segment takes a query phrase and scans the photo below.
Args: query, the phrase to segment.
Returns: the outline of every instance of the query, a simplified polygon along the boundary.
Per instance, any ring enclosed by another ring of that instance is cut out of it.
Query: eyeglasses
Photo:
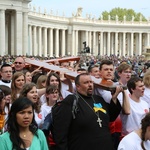
[[[12,73],[12,71],[4,71],[1,73],[7,73],[5,74],[9,73]]]
[[[13,62],[16,64],[22,64],[22,62]]]

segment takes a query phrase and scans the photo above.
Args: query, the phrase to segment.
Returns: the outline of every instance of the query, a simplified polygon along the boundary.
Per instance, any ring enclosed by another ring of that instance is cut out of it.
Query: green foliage
[[[116,8],[113,9],[109,12],[106,11],[102,12],[102,14],[99,19],[102,20],[102,19],[105,20],[109,20],[110,17],[110,20],[116,20],[117,17],[118,19],[118,21],[124,21],[124,20],[128,21],[132,21],[133,17],[134,19],[134,21],[147,21],[147,20],[144,16],[144,15],[140,13],[136,13],[133,9],[119,8],[120,7]]]

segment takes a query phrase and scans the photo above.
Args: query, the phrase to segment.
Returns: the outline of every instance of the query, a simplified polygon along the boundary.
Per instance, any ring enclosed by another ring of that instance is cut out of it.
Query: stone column
[[[101,32],[100,35],[100,55],[103,55],[107,53],[105,52],[104,51],[103,38],[103,32]]]
[[[36,56],[37,54],[37,43],[36,39],[37,37],[36,26],[33,26],[33,55]]]
[[[129,53],[130,51],[130,56],[134,56],[133,55],[134,48],[133,50],[134,46],[134,34],[135,33],[131,32],[131,44],[130,48],[131,46]]]
[[[98,54],[101,54],[100,49],[100,32],[96,32],[95,35],[96,39],[95,37],[95,49],[92,50],[95,51],[96,50]]]
[[[9,28],[9,24],[10,22],[9,21],[10,19],[8,15],[6,15],[5,18],[5,54],[8,54],[9,42],[10,36],[9,38],[10,32],[9,34],[10,29]]]
[[[89,46],[91,49],[91,31],[89,31],[89,36],[88,34],[89,39],[88,43],[90,43],[86,46]]]
[[[147,33],[147,45],[145,46],[150,46],[150,33]]]
[[[49,56],[52,57],[53,57],[54,52],[53,51],[53,29],[51,27],[49,30]]]
[[[127,33],[127,52],[126,53],[128,56],[131,50],[130,47],[131,49],[131,43],[130,45],[131,39],[130,33]]]
[[[58,57],[59,57],[59,29],[54,30],[56,31],[56,32],[55,39],[56,37],[55,42],[55,56]]]
[[[5,46],[6,48],[5,43],[5,10],[2,10],[1,8],[0,13],[0,55],[3,55],[1,56],[5,55]]]
[[[136,33],[135,36],[135,54],[138,55],[139,53],[139,33]]]
[[[107,54],[108,56],[107,49],[107,35],[106,34],[108,33],[104,32],[103,35],[103,41],[104,39],[103,46],[104,44],[103,49],[104,54],[102,55],[106,55]]]
[[[108,32],[107,35],[107,55],[110,56],[110,32]]]
[[[66,49],[64,48],[66,48],[65,37],[65,29],[62,29],[62,54],[60,55],[65,56]]]
[[[125,56],[126,52],[126,34],[127,33],[123,32],[123,51],[122,55]]]
[[[119,32],[119,56],[122,56],[122,51],[123,51],[122,47],[123,43],[122,40],[123,42],[122,37],[123,37],[121,32],[120,34]]]
[[[139,33],[139,46],[138,55],[141,55],[142,53],[142,33]]]
[[[143,41],[143,46],[145,46],[141,48],[144,49],[144,51],[142,51],[142,53],[145,52],[145,47],[148,46],[148,38],[147,33],[145,33],[142,35]]]
[[[85,39],[87,45],[89,45],[88,41],[89,43],[88,31],[85,31],[85,37],[86,41]]]
[[[115,54],[117,57],[118,53],[118,32],[115,32]]]
[[[23,55],[26,55],[28,51],[28,14],[29,13],[25,12],[23,14]]]
[[[76,38],[75,41],[75,56],[77,56],[79,48],[78,50],[78,30],[76,30],[75,33],[76,34],[75,37]]]
[[[22,27],[23,27],[22,23],[23,17],[22,16],[22,12],[20,11],[16,11],[16,24],[15,33],[16,31],[15,40],[15,52],[16,50],[15,54],[18,55],[22,55],[23,53],[23,46],[22,48],[23,44],[22,46],[23,41],[22,34],[23,32]]]
[[[96,34],[94,30],[93,33],[93,43],[91,49],[91,53],[93,53],[94,55],[98,55],[98,50],[96,48]],[[94,53],[94,52],[95,52],[96,53]]]
[[[32,27],[33,26],[29,25],[29,48],[28,55],[33,55],[32,42]]]
[[[43,29],[43,51],[44,57],[47,57],[47,28],[45,26]]]
[[[40,27],[38,27],[38,53],[39,51],[38,55],[41,56],[42,56],[43,52],[42,54],[42,28]]]
[[[74,56],[75,54],[75,45],[74,47],[75,43],[75,31],[73,29],[72,34],[72,46],[71,55]]]
[[[10,33],[11,39],[10,37],[11,41],[11,47],[10,45],[11,49],[10,48],[11,52],[11,55],[15,55],[15,17],[14,13],[11,13],[11,28],[10,26],[11,30],[11,35]]]
[[[110,38],[110,54],[114,54],[114,33],[111,33]]]

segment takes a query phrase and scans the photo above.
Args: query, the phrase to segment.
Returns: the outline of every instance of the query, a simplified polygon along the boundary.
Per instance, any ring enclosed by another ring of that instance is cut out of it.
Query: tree
[[[124,21],[122,20],[126,19],[126,21],[131,21],[134,17],[134,21],[147,21],[147,20],[144,16],[144,15],[140,13],[136,13],[133,9],[119,8],[120,7],[116,8],[113,9],[109,12],[106,11],[102,12],[102,14],[99,19],[108,20],[110,15],[110,20],[116,20],[116,16],[118,17],[118,21]]]

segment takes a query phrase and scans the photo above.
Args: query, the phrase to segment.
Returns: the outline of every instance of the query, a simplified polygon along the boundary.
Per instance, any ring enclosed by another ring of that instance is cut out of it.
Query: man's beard
[[[87,96],[91,97],[92,95],[92,93],[87,93]]]

